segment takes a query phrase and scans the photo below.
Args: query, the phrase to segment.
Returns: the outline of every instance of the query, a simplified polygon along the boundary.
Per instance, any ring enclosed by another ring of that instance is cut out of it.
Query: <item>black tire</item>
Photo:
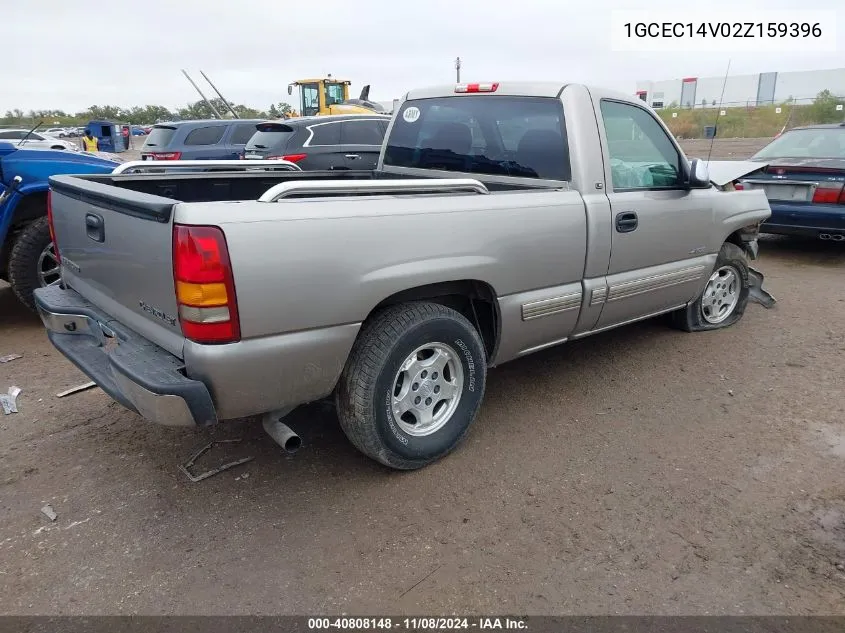
[[[724,268],[732,269],[737,276],[740,285],[737,303],[727,317],[717,323],[708,322],[703,309],[703,302],[709,286],[705,286],[701,296],[685,308],[674,312],[670,316],[672,325],[677,328],[688,332],[707,331],[728,327],[739,321],[742,317],[749,301],[750,283],[748,267],[744,252],[740,247],[732,243],[725,243],[720,250],[713,270],[713,274]]]
[[[14,292],[23,304],[33,311],[36,310],[33,291],[42,285],[39,273],[39,262],[42,252],[51,244],[51,239],[47,217],[40,217],[29,224],[17,235],[11,251],[8,269],[9,281]]]
[[[56,146],[52,146],[51,149],[56,150],[64,150],[66,149],[65,146],[57,145]]]
[[[336,390],[336,405],[341,427],[353,445],[366,455],[392,468],[406,470],[421,468],[443,457],[457,446],[467,433],[478,412],[483,397],[486,378],[486,357],[482,340],[473,325],[460,313],[443,305],[426,302],[410,302],[388,308],[365,323],[354,345]],[[394,417],[391,407],[397,373],[404,362],[419,346],[429,344],[443,344],[454,349],[463,376],[456,408],[442,427],[425,436],[412,435],[403,430]]]

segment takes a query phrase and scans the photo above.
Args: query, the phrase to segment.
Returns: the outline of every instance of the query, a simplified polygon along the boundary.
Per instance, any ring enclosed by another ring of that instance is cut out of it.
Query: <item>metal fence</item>
[[[761,105],[750,102],[741,104],[731,103],[693,107],[681,107],[674,104],[656,110],[676,136],[683,139],[709,138],[714,135],[718,138],[771,138],[793,127],[816,124],[845,122],[845,97],[831,95],[821,98],[816,97],[796,98],[786,102]]]

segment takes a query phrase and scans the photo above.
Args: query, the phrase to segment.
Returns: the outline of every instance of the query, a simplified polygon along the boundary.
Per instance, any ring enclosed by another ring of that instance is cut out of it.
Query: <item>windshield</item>
[[[799,129],[788,131],[765,147],[752,157],[758,159],[789,158],[845,158],[845,127],[840,128],[821,128]]]
[[[145,142],[144,147],[166,147],[169,143],[175,133],[176,128],[170,127],[159,127],[157,126],[152,129]]]
[[[461,96],[408,101],[404,103],[394,121],[385,152],[384,165],[483,174],[559,180],[570,180],[570,169],[562,106],[558,99],[539,97],[503,97],[491,95]]]

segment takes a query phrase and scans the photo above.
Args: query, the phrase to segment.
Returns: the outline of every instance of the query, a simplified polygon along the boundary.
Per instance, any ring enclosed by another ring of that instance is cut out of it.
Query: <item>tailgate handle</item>
[[[104,242],[105,237],[104,228],[104,221],[102,217],[96,214],[88,213],[85,218],[86,232],[89,238],[97,242]]]

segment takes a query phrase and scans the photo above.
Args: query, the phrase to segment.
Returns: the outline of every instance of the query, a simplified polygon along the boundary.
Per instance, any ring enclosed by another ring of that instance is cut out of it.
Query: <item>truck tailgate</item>
[[[71,176],[54,176],[50,178],[52,220],[56,242],[61,259],[63,280],[86,299],[112,317],[181,359],[184,340],[179,323],[172,266],[172,222],[175,200],[125,189]]]

